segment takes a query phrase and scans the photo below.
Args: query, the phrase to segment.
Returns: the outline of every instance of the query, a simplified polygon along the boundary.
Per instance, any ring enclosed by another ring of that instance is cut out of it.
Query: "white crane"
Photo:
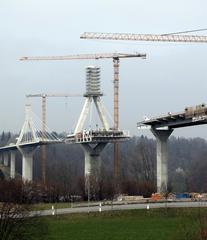
[[[85,32],[79,37],[82,39],[93,39],[112,40],[122,40],[139,41],[143,41],[162,42],[175,42],[190,43],[188,42],[195,43],[207,43],[207,36],[193,35],[189,35],[169,34],[144,34],[124,33],[113,33],[93,32]]]

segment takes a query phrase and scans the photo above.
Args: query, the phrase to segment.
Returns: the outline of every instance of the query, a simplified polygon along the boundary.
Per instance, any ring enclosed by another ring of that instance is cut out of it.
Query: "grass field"
[[[202,217],[207,214],[207,209],[157,209],[155,210],[142,210],[120,211],[96,213],[84,214],[77,214],[61,216],[49,217],[45,218],[45,220],[48,224],[48,235],[43,239],[50,240],[70,240],[68,239],[77,240],[134,240],[138,239],[143,240],[185,240],[196,239],[190,237],[198,231],[202,221],[200,221]]]

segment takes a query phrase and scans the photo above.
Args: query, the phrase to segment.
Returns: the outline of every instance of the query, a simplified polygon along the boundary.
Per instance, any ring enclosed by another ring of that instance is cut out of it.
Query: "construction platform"
[[[84,130],[75,134],[68,135],[65,140],[66,143],[72,143],[70,144],[79,143],[89,143],[93,144],[100,143],[111,143],[124,141],[130,139],[130,136],[128,131],[114,130],[104,130],[99,129],[101,130]]]
[[[186,107],[184,111],[176,113],[167,112],[169,114],[151,118],[147,118],[143,121],[142,122],[138,122],[137,125],[138,129],[151,128],[157,129],[161,128],[165,128],[172,129],[184,127],[199,125],[207,124],[207,108],[205,104],[201,104],[193,107]]]

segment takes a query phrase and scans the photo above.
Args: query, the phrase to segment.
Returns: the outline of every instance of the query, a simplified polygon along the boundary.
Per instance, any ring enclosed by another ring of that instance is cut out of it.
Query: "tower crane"
[[[159,41],[166,42],[173,42],[190,43],[188,42],[195,43],[207,43],[207,36],[194,35],[190,35],[170,34],[144,34],[124,33],[113,33],[93,32],[85,32],[79,37],[82,39],[93,39],[112,40],[121,40],[140,41],[144,41],[161,42]]]
[[[23,57],[19,59],[22,61],[33,61],[38,60],[36,61],[43,60],[71,60],[92,59],[113,59],[114,77],[113,85],[114,91],[114,129],[118,129],[119,127],[119,60],[122,58],[140,58],[144,59],[146,58],[146,54],[138,53],[131,54],[123,53],[98,53],[94,54],[80,54],[76,55],[58,56],[51,56]],[[120,160],[119,153],[119,147],[118,143],[114,143],[114,176],[117,178],[119,175],[119,164]]]
[[[41,99],[41,125],[42,133],[45,133],[46,131],[46,98],[49,97],[77,97],[84,96],[81,94],[72,94],[56,93],[50,94],[42,93],[40,94],[30,94],[26,95],[27,98],[38,97],[42,98]],[[40,154],[41,172],[41,174],[42,182],[45,183],[46,181],[46,146],[44,145],[42,145],[40,149],[41,153]]]
[[[181,33],[193,32],[197,32],[195,31],[187,31],[185,32],[176,33],[164,34],[144,34],[124,33],[113,33],[93,32],[85,32],[79,37],[82,39],[88,39],[115,40],[122,40],[137,41],[141,41],[162,42],[166,42],[195,43],[207,43],[207,36],[193,35],[185,35]]]

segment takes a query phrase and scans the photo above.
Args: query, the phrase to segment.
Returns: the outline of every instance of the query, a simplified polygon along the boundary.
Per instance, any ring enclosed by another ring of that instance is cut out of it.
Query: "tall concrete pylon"
[[[101,159],[100,154],[107,144],[108,143],[100,143],[95,146],[92,146],[88,144],[81,144],[82,149],[84,150],[85,158],[85,170],[84,168],[85,177],[88,177],[92,172],[96,172],[99,176],[101,164]]]
[[[160,193],[164,193],[167,191],[168,183],[168,154],[167,145],[168,139],[171,134],[173,131],[172,129],[168,130],[160,130],[153,128],[151,128],[151,130],[156,139],[157,143],[157,192]]]
[[[101,100],[101,96],[103,96],[103,95],[100,90],[100,68],[95,66],[88,66],[90,67],[86,67],[86,92],[83,96],[87,98],[86,99],[83,107],[75,129],[74,134],[76,134],[82,130],[92,104],[94,102],[99,117],[104,129],[107,130],[109,129],[109,125],[104,112],[104,108],[102,103]]]
[[[109,129],[109,125],[107,119],[105,115],[103,104],[102,105],[101,98],[102,94],[100,88],[100,68],[95,66],[88,66],[90,67],[86,67],[86,93],[83,95],[86,99],[79,118],[77,124],[75,128],[74,134],[76,135],[82,132],[85,122],[92,104],[94,103],[99,117],[101,122],[104,129],[104,130],[108,131]],[[82,148],[84,152],[85,158],[85,177],[89,177],[92,173],[95,168],[98,172],[100,169],[100,163],[101,165],[100,154],[101,152],[107,144],[107,143],[103,142],[105,143],[98,143],[93,146],[89,143],[81,143]]]
[[[35,142],[39,141],[39,138],[37,136],[33,121],[32,116],[31,104],[26,104],[25,109],[25,120],[23,125],[19,136],[16,144],[19,145],[24,143]]]
[[[24,144],[32,142],[38,142],[39,140],[36,134],[36,132],[32,118],[31,112],[32,113],[30,104],[26,104],[25,109],[25,120],[23,126],[21,130],[20,135],[17,141],[17,147],[20,152],[21,152],[22,156],[22,179],[25,181],[32,181],[33,179],[33,156],[36,149],[36,146],[33,146],[21,147],[21,144]]]

